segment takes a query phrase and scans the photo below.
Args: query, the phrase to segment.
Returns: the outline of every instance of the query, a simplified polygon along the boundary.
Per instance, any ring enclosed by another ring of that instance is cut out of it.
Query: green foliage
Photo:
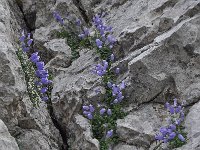
[[[61,31],[56,33],[57,37],[60,38],[66,39],[67,44],[68,44],[71,49],[72,59],[73,60],[78,59],[76,58],[80,57],[79,53],[79,49],[84,48],[92,48],[89,38],[86,38],[82,40],[78,37],[76,33],[72,32],[70,32],[66,31],[63,27],[61,30]]]
[[[116,133],[116,120],[118,119],[122,119],[122,118],[127,115],[122,111],[122,107],[123,103],[119,104],[114,104],[116,105],[110,104],[113,102],[114,98],[112,94],[112,90],[106,86],[108,81],[114,83],[116,83],[116,78],[117,78],[115,74],[111,69],[111,63],[112,63],[109,59],[112,53],[112,50],[108,47],[110,46],[105,44],[101,47],[103,48],[98,48],[96,44],[96,39],[101,39],[102,38],[99,32],[99,31],[96,30],[94,36],[87,36],[82,39],[77,35],[79,34],[72,31],[74,30],[65,31],[67,30],[63,27],[60,32],[55,33],[59,39],[60,38],[66,39],[67,44],[68,44],[71,49],[73,60],[78,58],[79,56],[79,51],[82,47],[83,48],[95,49],[97,54],[99,54],[100,58],[104,60],[108,61],[109,65],[108,66],[107,73],[102,77],[102,81],[105,87],[106,91],[104,98],[101,102],[105,107],[111,109],[112,113],[112,115],[100,115],[99,110],[96,109],[92,120],[91,119],[92,130],[94,137],[99,140],[100,144],[100,149],[103,150],[108,150],[110,145],[118,142],[118,137]],[[106,134],[108,130],[113,130],[113,134],[110,138],[106,138]],[[72,28],[74,28],[75,30],[75,28],[72,22]]]
[[[39,103],[40,97],[38,93],[39,93],[37,89],[37,87],[36,87],[34,82],[36,78],[35,75],[35,69],[33,65],[29,60],[27,56],[22,50],[23,49],[18,49],[17,53],[16,51],[19,60],[21,64],[22,68],[23,71],[25,75],[25,79],[27,87],[28,94],[30,98],[31,102],[32,102],[34,107],[38,107],[39,105]]]
[[[58,38],[61,38],[66,39],[67,44],[68,44],[71,49],[72,59],[73,60],[77,59],[79,57],[79,53],[78,50],[80,47],[80,41],[79,39],[75,34],[67,32],[63,27],[61,31],[56,33]]]
[[[97,53],[99,53],[101,58],[101,59],[105,60],[109,58],[112,53],[111,49],[107,47],[103,46],[105,47],[100,48],[102,49],[97,48]]]
[[[94,117],[91,121],[92,126],[92,130],[94,137],[100,141],[100,149],[103,150],[108,150],[110,144],[117,143],[118,143],[118,137],[116,133],[116,123],[117,119],[121,119],[125,117],[127,114],[122,111],[122,108],[123,104],[110,104],[112,103],[114,99],[112,95],[112,90],[106,86],[109,81],[115,83],[117,77],[113,71],[111,71],[111,62],[109,62],[107,72],[102,78],[106,92],[103,100],[101,101],[108,107],[106,108],[110,108],[112,112],[112,116],[104,115],[103,116],[98,113],[96,113],[95,112]],[[99,52],[101,59],[106,60],[109,58],[112,53],[111,49],[106,47],[104,47],[101,49],[100,49],[95,46],[94,48],[96,48],[98,54]],[[114,132],[113,131],[113,136],[107,139],[106,137],[105,139],[106,131],[110,130],[111,128]],[[96,110],[96,112],[99,112],[101,110]]]
[[[177,137],[179,136],[176,136],[173,140],[169,142],[169,146],[171,149],[176,148],[178,148],[186,144],[187,141],[183,142]],[[187,133],[183,130],[186,129],[182,126],[178,126],[178,130],[177,128],[178,133],[182,134],[185,139],[187,139]]]

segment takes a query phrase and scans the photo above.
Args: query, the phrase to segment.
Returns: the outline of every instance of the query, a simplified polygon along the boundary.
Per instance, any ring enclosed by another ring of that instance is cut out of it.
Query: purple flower
[[[178,133],[180,132],[177,127],[178,126],[179,126],[184,119],[184,113],[181,106],[177,104],[177,99],[174,99],[174,103],[175,104],[171,105],[168,103],[165,104],[165,106],[170,113],[170,118],[168,119],[170,119],[169,123],[171,123],[166,127],[161,127],[160,130],[161,135],[162,133],[163,139],[156,136],[156,140],[160,140],[161,139],[164,143],[168,142],[172,140],[176,137],[177,134],[178,136],[178,137],[181,141],[185,141],[185,138],[180,134]],[[175,114],[180,114],[178,115],[173,115]]]
[[[108,34],[107,39],[110,45],[111,43],[112,45],[116,42],[115,38],[111,35],[109,35]]]
[[[120,91],[120,88],[114,84],[113,83],[112,92],[113,96],[117,95]]]
[[[157,140],[163,140],[164,139],[163,135],[156,135],[155,138]]]
[[[23,35],[20,37],[20,41],[23,42],[24,42],[24,41],[26,37],[24,31],[24,29],[21,34]]]
[[[44,68],[44,62],[36,62],[36,67],[37,65],[38,70],[43,70]]]
[[[29,48],[31,44],[32,44],[33,40],[34,39],[29,39],[31,40],[28,40],[27,45],[28,43]]]
[[[76,25],[79,26],[81,25],[81,20],[79,19],[76,20]]]
[[[120,90],[125,89],[125,82],[123,80],[122,83],[120,85]]]
[[[100,111],[100,115],[103,115],[106,111],[105,107],[104,109],[103,107]]]
[[[175,138],[176,134],[177,133],[173,132],[169,134],[169,140],[171,140]]]
[[[176,109],[175,107],[175,111],[176,113],[180,113],[180,112],[182,109],[183,108],[179,105]]]
[[[168,102],[165,104],[165,107],[168,109],[170,105]]]
[[[47,92],[48,88],[47,87],[43,87],[40,92],[43,94]]]
[[[96,65],[92,72],[94,72],[96,74],[100,76],[103,76],[106,72],[107,67],[108,69],[108,62],[104,60],[103,61],[103,65],[99,64]]]
[[[31,37],[31,33],[28,33],[27,38],[28,39],[32,38]]]
[[[176,125],[172,124],[169,126],[171,130],[176,130]]]
[[[83,110],[89,110],[89,106],[82,106]]]
[[[107,113],[109,116],[113,114],[112,113],[111,109],[109,109],[108,108]]]
[[[24,52],[27,52],[31,49],[28,47],[24,47],[22,48]]]
[[[117,104],[119,102],[118,99],[116,99],[112,102],[115,104]]]
[[[89,107],[90,112],[94,112],[94,110],[95,110],[93,105],[90,104]]]
[[[102,48],[102,46],[103,42],[98,39],[96,39],[96,44],[98,48]]]
[[[114,58],[114,54],[111,54],[110,59],[112,61],[114,61],[115,57]]]
[[[35,63],[39,61],[40,57],[38,56],[38,52],[34,52],[36,53],[32,53],[30,59],[31,61]]]
[[[87,114],[88,119],[91,119],[89,120],[93,119],[93,115],[90,113]]]
[[[48,75],[48,71],[46,70],[36,70],[36,72],[35,72],[37,77],[42,78],[46,78],[50,75]]]
[[[119,68],[116,68],[115,73],[118,74],[119,74],[120,70]]]
[[[43,84],[39,81],[35,81],[35,85],[37,86],[41,86]]]
[[[48,78],[41,78],[41,83],[44,84],[49,84],[49,82]]]
[[[175,110],[173,106],[170,106],[169,109],[170,113],[173,114],[175,113]]]
[[[180,134],[178,134],[178,138],[183,142],[185,141],[185,138]]]
[[[112,129],[108,131],[107,130],[106,138],[110,138],[113,134],[113,130]]]
[[[89,34],[89,29],[88,28],[84,28],[84,34],[85,36],[89,36],[90,32]]]
[[[87,111],[83,111],[84,116],[85,115],[87,115],[91,112]]]
[[[162,127],[161,126],[160,131],[162,134],[163,135],[165,136],[167,133],[168,132],[166,127]]]
[[[174,107],[177,107],[177,100],[178,99],[174,98]]]

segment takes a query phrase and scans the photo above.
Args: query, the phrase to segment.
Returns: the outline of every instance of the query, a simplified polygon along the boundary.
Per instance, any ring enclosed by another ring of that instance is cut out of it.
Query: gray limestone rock
[[[81,105],[91,103],[96,106],[99,100],[103,98],[104,89],[101,84],[101,79],[94,75],[90,71],[91,67],[99,61],[99,59],[94,50],[80,50],[80,57],[76,60],[72,62],[71,57],[71,51],[64,39],[58,39],[55,32],[61,28],[53,17],[52,12],[56,10],[60,13],[62,17],[69,17],[74,21],[76,17],[80,18],[83,22],[85,26],[90,27],[92,16],[97,13],[105,12],[103,19],[107,25],[112,26],[114,34],[118,41],[114,48],[114,52],[117,60],[113,66],[112,70],[117,67],[122,68],[118,78],[118,82],[124,80],[127,86],[125,90],[126,101],[129,106],[123,109],[127,112],[131,112],[125,118],[117,121],[117,129],[121,142],[117,145],[113,145],[114,150],[145,149],[149,149],[154,140],[154,135],[158,128],[164,124],[164,109],[154,102],[164,103],[177,97],[181,100],[186,100],[186,105],[193,105],[190,109],[185,122],[187,132],[190,139],[188,143],[180,149],[199,149],[199,124],[198,120],[200,91],[199,85],[200,59],[200,0],[194,0],[90,0],[19,0],[15,1],[9,0],[1,0],[0,5],[0,107],[0,117],[6,125],[12,136],[15,137],[19,144],[19,148],[23,149],[38,150],[59,149],[62,142],[60,135],[52,122],[44,103],[41,103],[41,107],[37,109],[33,108],[27,94],[25,78],[19,62],[15,53],[21,27],[27,29],[33,33],[34,43],[34,47],[40,51],[41,57],[47,64],[46,67],[54,75],[52,95],[53,107],[55,115],[63,128],[68,132],[69,142],[73,149],[78,150],[94,150],[99,150],[98,141],[92,138],[91,127],[87,121],[81,114]],[[8,144],[3,149],[12,149],[10,146],[17,148],[16,142],[8,133],[3,124],[2,131],[7,133],[1,139],[14,144]],[[97,95],[94,91],[100,88],[101,93]],[[139,106],[138,110],[133,109]]]
[[[8,130],[14,138],[15,137],[19,142],[22,137],[20,136],[22,133],[32,129],[36,130],[44,137],[48,138],[48,146],[53,147],[56,149],[60,149],[58,145],[61,145],[59,132],[58,131],[53,124],[50,116],[48,112],[44,103],[38,109],[34,108],[28,97],[27,92],[25,78],[19,61],[16,54],[17,48],[16,42],[18,42],[19,36],[19,25],[21,20],[16,19],[13,11],[17,11],[12,6],[16,6],[12,2],[5,0],[0,1],[0,8],[1,12],[0,19],[0,50],[0,76],[1,74],[0,83],[0,112],[1,116],[0,117],[4,122],[8,128]],[[27,139],[26,143],[30,143],[32,139]],[[25,149],[31,149],[34,147],[29,146]],[[32,133],[32,136],[37,135],[36,133]],[[36,146],[38,141],[37,140],[34,143]],[[16,12],[16,14],[20,14],[20,12]],[[20,146],[24,146],[22,142]],[[16,36],[16,31],[18,33]],[[7,148],[9,149],[9,145]]]
[[[195,150],[199,150],[200,148],[200,125],[199,127],[200,123],[200,114],[199,116],[200,110],[200,102],[199,102],[195,104],[189,109],[189,112],[186,117],[185,124],[186,130],[185,130],[187,133],[188,140],[187,144],[181,147],[176,149],[177,150],[186,150],[190,149]]]
[[[165,120],[166,116],[165,112],[162,105],[149,105],[151,104],[144,106],[126,116],[124,119],[121,119],[117,120],[117,134],[119,135],[120,141],[122,141],[129,145],[134,145],[140,147],[144,147],[142,148],[148,149],[153,142],[154,141],[154,137],[156,133],[160,126],[166,122]]]
[[[69,136],[71,136],[71,137],[69,141],[70,144],[69,144],[73,150],[79,150],[80,148],[84,150],[99,150],[99,141],[96,139],[92,138],[91,126],[87,119],[80,115],[75,115],[74,119],[75,121],[75,123],[71,123],[69,126],[69,129],[75,132]]]
[[[0,149],[3,150],[19,150],[19,148],[17,143],[13,137],[12,137],[8,131],[7,127],[6,126],[2,120],[0,120]]]

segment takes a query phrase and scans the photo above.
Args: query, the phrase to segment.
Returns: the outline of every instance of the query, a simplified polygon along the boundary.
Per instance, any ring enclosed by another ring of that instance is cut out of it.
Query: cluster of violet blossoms
[[[37,69],[35,72],[36,77],[37,75],[38,81],[35,82],[36,86],[39,86],[40,88],[40,92],[41,98],[43,101],[47,101],[48,99],[48,97],[46,93],[47,93],[48,89],[47,85],[48,87],[48,85],[53,82],[50,80],[48,80],[48,72],[44,67],[44,62],[42,61],[40,61],[40,56],[38,56],[38,52],[36,52],[31,54],[30,61],[36,65]],[[25,34],[23,30],[21,38],[20,39],[22,45],[22,49],[25,53],[29,52],[31,44],[32,44],[33,40],[33,39],[30,38],[31,34],[29,32],[27,36]]]
[[[123,80],[122,83],[118,85],[114,84],[113,84],[110,82],[107,83],[107,85],[111,90],[112,88],[112,94],[115,99],[114,100],[112,104],[116,104],[121,102],[124,98],[124,96],[122,94],[122,90],[125,89],[125,83]]]
[[[106,26],[103,22],[101,16],[103,15],[99,16],[101,15],[95,15],[93,18],[93,23],[95,27],[96,27],[100,34],[101,38],[97,38],[96,41],[96,45],[100,50],[103,46],[103,43],[105,43],[105,45],[111,48],[112,48],[114,44],[116,41],[116,39],[111,35],[112,29],[112,27]]]
[[[89,106],[86,105],[82,106],[83,110],[83,114],[89,119],[91,119],[89,120],[93,119],[93,113],[95,110],[94,106],[90,104]]]
[[[105,60],[103,60],[102,64],[99,64],[95,65],[95,66],[92,70],[93,73],[99,75],[97,76],[101,76],[101,77],[106,74],[108,67],[108,62]]]
[[[30,49],[30,47],[33,41],[33,38],[32,40],[30,36],[32,35],[30,34],[29,32],[27,36],[26,36],[24,31],[22,31],[22,36],[20,38],[21,45],[23,52],[28,52]]]
[[[178,128],[184,120],[184,116],[183,107],[177,103],[177,99],[174,99],[174,105],[170,105],[169,103],[166,103],[165,107],[166,107],[170,115],[170,118],[168,119],[169,125],[164,127],[161,127],[160,129],[160,133],[155,136],[155,139],[163,142],[164,143],[170,142],[171,141],[176,137],[178,137],[179,140],[183,142],[185,142],[185,139],[182,134],[179,133]]]

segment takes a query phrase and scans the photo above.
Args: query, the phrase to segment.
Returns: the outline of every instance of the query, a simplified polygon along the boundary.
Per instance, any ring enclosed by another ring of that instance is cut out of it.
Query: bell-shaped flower
[[[48,88],[47,87],[43,87],[40,92],[43,94],[47,92]]]
[[[106,111],[105,107],[104,109],[103,107],[100,111],[100,115],[103,115]]]
[[[108,131],[107,130],[106,138],[110,138],[113,134],[113,130],[112,129]]]
[[[112,114],[112,113],[111,109],[109,109],[108,108],[107,113],[110,117]]]
[[[102,46],[103,42],[99,39],[96,39],[96,44],[98,48],[102,48]]]
[[[185,142],[185,138],[181,135],[183,134],[178,134],[178,138],[183,142]]]

